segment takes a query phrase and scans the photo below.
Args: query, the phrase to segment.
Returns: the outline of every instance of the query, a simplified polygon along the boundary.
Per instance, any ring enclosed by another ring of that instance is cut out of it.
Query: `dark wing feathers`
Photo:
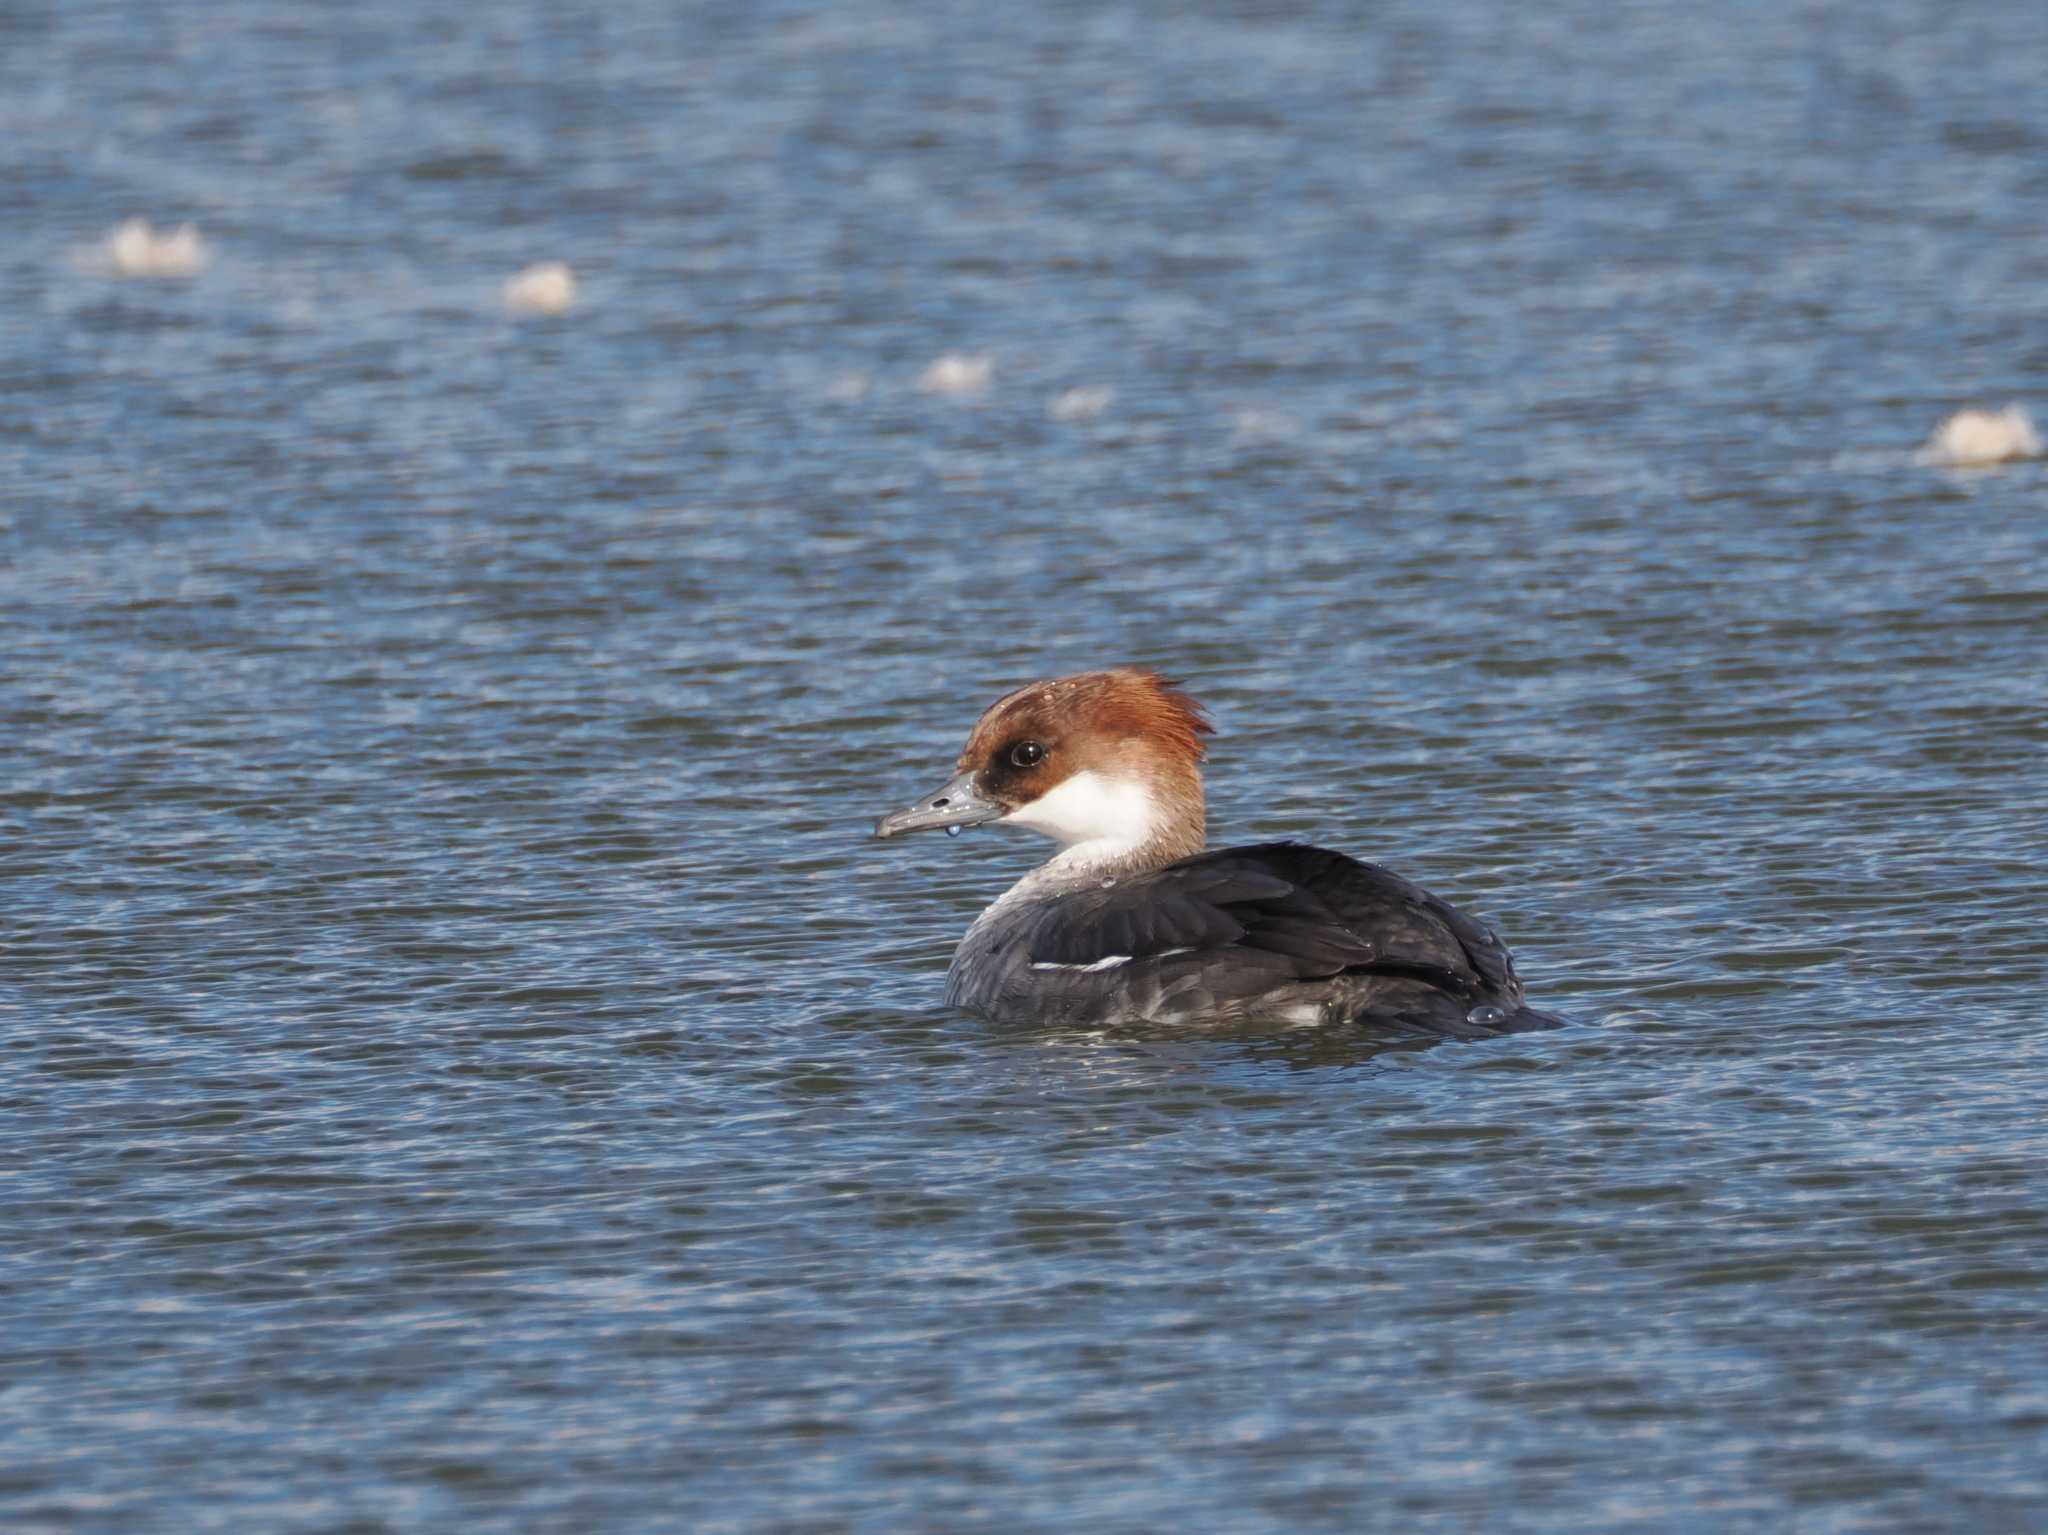
[[[1155,959],[1177,951],[1235,950],[1239,961],[1305,981],[1349,973],[1409,977],[1458,999],[1505,993],[1511,1004],[1520,998],[1509,955],[1489,929],[1396,874],[1327,850],[1282,842],[1201,855],[1100,888],[1074,892],[1051,904],[1025,939],[1031,962],[1084,966],[1114,956]]]
[[[1297,960],[1304,976],[1333,974],[1374,961],[1379,956],[1376,946],[1342,926],[1326,918],[1293,915],[1281,911],[1259,913],[1257,923],[1246,930],[1246,940],[1255,947]]]
[[[1246,932],[1225,901],[1217,901],[1179,881],[1166,881],[1147,891],[1157,874],[1120,882],[1107,890],[1075,892],[1046,908],[1024,940],[1033,963],[1086,965],[1110,956],[1145,957],[1183,948],[1216,949],[1236,943]]]

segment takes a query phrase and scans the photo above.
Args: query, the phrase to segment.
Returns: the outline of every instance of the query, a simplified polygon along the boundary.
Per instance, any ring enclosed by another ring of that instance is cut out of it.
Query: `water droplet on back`
[[[1508,1015],[1505,1009],[1491,1004],[1474,1007],[1467,1015],[1467,1022],[1476,1026],[1490,1026],[1498,1024],[1505,1020]]]
[[[1114,878],[1105,878],[1100,883],[1100,887],[1105,890],[1113,888],[1117,882]]]

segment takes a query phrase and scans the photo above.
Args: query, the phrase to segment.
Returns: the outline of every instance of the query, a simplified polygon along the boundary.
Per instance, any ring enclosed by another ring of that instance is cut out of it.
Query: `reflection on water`
[[[467,21],[375,1],[319,17],[240,1],[1,14],[0,455],[0,1047],[6,1048],[0,1514],[24,1528],[1203,1529],[1759,1526],[2032,1528],[2043,1507],[2041,774],[2048,583],[2040,462],[1952,473],[1913,454],[1954,411],[2042,403],[2044,38],[2031,10],[1392,7],[1368,17],[972,7],[957,15],[504,9]],[[1419,1052],[1318,1033],[1256,1040],[989,1029],[937,1005],[951,941],[1040,849],[996,832],[899,848],[865,840],[1004,686],[1121,659],[1162,665],[1214,707],[1213,836],[1304,836],[1390,864],[1499,926],[1562,1032]],[[127,282],[77,255],[145,213],[158,237],[195,225],[210,261],[180,281]],[[504,279],[543,259],[573,267],[577,302],[540,321],[506,313]]]

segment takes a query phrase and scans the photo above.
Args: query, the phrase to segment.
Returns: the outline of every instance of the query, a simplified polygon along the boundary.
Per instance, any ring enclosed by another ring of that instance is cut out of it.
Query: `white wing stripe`
[[[1112,955],[1084,965],[1049,962],[1033,962],[1031,969],[1043,971],[1065,971],[1081,973],[1101,972],[1128,963],[1132,957],[1127,955]]]
[[[1095,973],[1105,971],[1129,963],[1132,957],[1128,955],[1110,955],[1087,964],[1075,964],[1052,962],[1033,962],[1030,968],[1040,971],[1065,971],[1079,973]],[[1147,957],[1157,959],[1193,952],[1188,946],[1165,950]]]

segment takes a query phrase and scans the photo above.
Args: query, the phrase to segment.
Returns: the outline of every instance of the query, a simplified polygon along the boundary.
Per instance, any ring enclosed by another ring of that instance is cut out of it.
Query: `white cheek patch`
[[[1143,785],[1133,779],[1107,778],[1088,770],[1071,776],[1035,800],[1008,813],[1003,822],[1040,831],[1067,847],[1088,843],[1102,843],[1135,848],[1150,838],[1156,825],[1155,806]]]

